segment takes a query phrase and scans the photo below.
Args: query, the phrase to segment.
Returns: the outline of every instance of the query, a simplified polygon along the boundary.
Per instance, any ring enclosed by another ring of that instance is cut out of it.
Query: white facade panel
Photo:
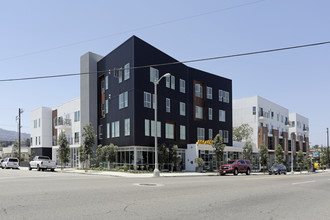
[[[37,109],[36,109],[31,112],[31,118],[30,116],[31,122],[31,148],[35,148],[46,147],[51,148],[52,146],[52,109],[47,107],[41,107]]]

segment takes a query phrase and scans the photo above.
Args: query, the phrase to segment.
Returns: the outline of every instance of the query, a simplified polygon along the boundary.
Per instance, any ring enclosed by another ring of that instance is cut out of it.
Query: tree
[[[110,169],[110,164],[116,160],[116,155],[118,151],[118,146],[115,146],[115,145],[111,143],[112,144],[103,147],[104,152],[106,160],[108,163],[108,169]]]
[[[164,168],[164,164],[168,161],[168,156],[169,150],[164,142],[163,144],[161,144],[158,148],[158,155],[159,163],[162,170]]]
[[[58,152],[59,158],[61,162],[61,169],[63,169],[63,164],[68,163],[69,161],[70,152],[69,143],[64,132],[62,130],[59,136],[59,141],[58,139],[59,147]]]
[[[233,128],[233,140],[236,141],[243,142],[241,141],[246,141],[250,140],[251,137],[253,133],[253,128],[250,127],[249,124],[243,124],[241,125]]]
[[[97,162],[102,162],[106,161],[106,157],[104,151],[104,147],[102,145],[98,145],[98,149],[97,147],[95,155],[97,157],[95,158]]]
[[[81,145],[78,149],[79,155],[79,159],[82,164],[82,168],[84,169],[86,167],[84,166],[86,161],[87,161],[87,157],[85,153],[83,145],[82,147]]]
[[[94,134],[94,130],[91,124],[91,122],[83,127],[83,131],[82,136],[84,140],[83,143],[83,152],[85,155],[84,159],[86,160],[84,162],[88,161],[87,162],[87,167],[89,167],[90,163],[90,158],[93,152],[93,147],[95,143],[96,135]]]
[[[212,147],[214,148],[214,152],[216,157],[216,161],[218,165],[221,165],[222,160],[224,153],[224,149],[226,145],[222,143],[224,142],[223,141],[219,134],[217,134],[213,140],[213,144]],[[218,166],[217,167],[218,169]]]
[[[267,167],[269,163],[269,159],[268,150],[266,145],[262,144],[260,147],[259,156],[260,154],[260,160],[261,166],[263,167],[263,171],[265,174],[265,167]]]
[[[282,146],[279,144],[276,149],[275,152],[275,164],[285,164],[284,156],[284,152]]]
[[[252,161],[253,148],[252,145],[251,141],[247,141],[247,143],[246,141],[243,147],[243,159],[248,159],[246,160]]]
[[[178,148],[178,147],[179,146],[175,145],[170,148],[169,149],[169,161],[171,164],[171,170],[173,173],[174,166],[176,166],[179,161],[178,152],[177,154]]]
[[[27,138],[24,143],[24,144],[26,147],[30,147],[30,138]]]
[[[20,159],[22,158],[19,158],[19,146],[17,145],[19,145],[17,140],[16,140],[13,145],[12,150],[12,156]]]
[[[202,158],[195,158],[194,162],[195,160],[195,164],[196,162],[198,166],[197,168],[198,170],[197,169],[197,173],[199,171],[200,172],[201,172],[205,162],[204,161]]]
[[[301,172],[304,166],[304,155],[302,151],[303,150],[299,150],[297,156],[297,163],[300,169],[300,173]]]
[[[325,167],[323,166],[327,164],[327,153],[325,148],[321,148],[320,159],[320,161],[322,169]]]
[[[308,153],[307,151],[306,156],[304,160],[304,166],[307,167],[308,172],[311,170],[312,166],[312,159],[309,152]]]

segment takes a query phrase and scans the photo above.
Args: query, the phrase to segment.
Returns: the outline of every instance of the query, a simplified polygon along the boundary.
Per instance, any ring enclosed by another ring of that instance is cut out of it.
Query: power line
[[[167,63],[154,64],[150,65],[140,66],[134,67],[130,67],[131,70],[138,69],[153,67],[165,66],[172,65],[189,63],[206,61],[213,60],[230,58],[244,56],[254,55],[259,54],[276,52],[280,51],[296,49],[308,47],[318,46],[328,44],[330,43],[330,41],[324,41],[326,42],[322,42],[300,45],[273,49],[258,51],[236,54],[221,56],[212,57],[206,58],[195,59],[193,60],[179,61]],[[38,76],[34,77],[16,78],[8,79],[0,79],[0,83],[1,82],[20,81],[27,80],[46,79],[51,78],[56,78],[74,76],[92,74],[110,72],[108,73],[119,71],[121,71],[125,68],[116,68],[112,70],[105,70],[93,72],[79,73],[62,74],[58,75]]]
[[[255,4],[262,2],[267,0],[260,0],[252,2],[238,5],[225,8],[211,11],[198,14],[190,16],[179,18],[162,22],[145,26],[131,29],[116,33],[102,36],[90,39],[80,41],[55,47],[40,50],[15,56],[0,59],[0,62],[13,59],[32,55],[42,53],[48,52],[50,51],[64,48],[78,45],[90,42],[99,40],[124,34],[152,28],[164,25],[178,22],[203,16],[216,13],[218,12],[230,10],[238,8]]]

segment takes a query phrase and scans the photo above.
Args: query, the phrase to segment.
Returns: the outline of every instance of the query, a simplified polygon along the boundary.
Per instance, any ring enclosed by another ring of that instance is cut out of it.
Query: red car
[[[232,160],[228,161],[228,163],[224,165],[221,165],[220,168],[219,172],[222,176],[228,173],[233,173],[234,175],[238,175],[238,173],[246,173],[246,175],[250,175],[252,168],[252,166],[249,160],[242,159],[238,159],[236,160]]]

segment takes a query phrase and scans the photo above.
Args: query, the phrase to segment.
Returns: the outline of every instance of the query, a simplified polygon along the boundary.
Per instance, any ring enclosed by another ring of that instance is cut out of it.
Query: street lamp
[[[158,167],[158,154],[157,147],[158,149],[157,142],[157,86],[161,80],[161,79],[165,77],[169,77],[172,75],[169,73],[167,73],[158,79],[159,80],[154,81],[154,87],[155,101],[154,114],[155,120],[154,124],[155,136],[155,168],[153,174],[154,177],[159,177],[160,175],[160,173]]]

